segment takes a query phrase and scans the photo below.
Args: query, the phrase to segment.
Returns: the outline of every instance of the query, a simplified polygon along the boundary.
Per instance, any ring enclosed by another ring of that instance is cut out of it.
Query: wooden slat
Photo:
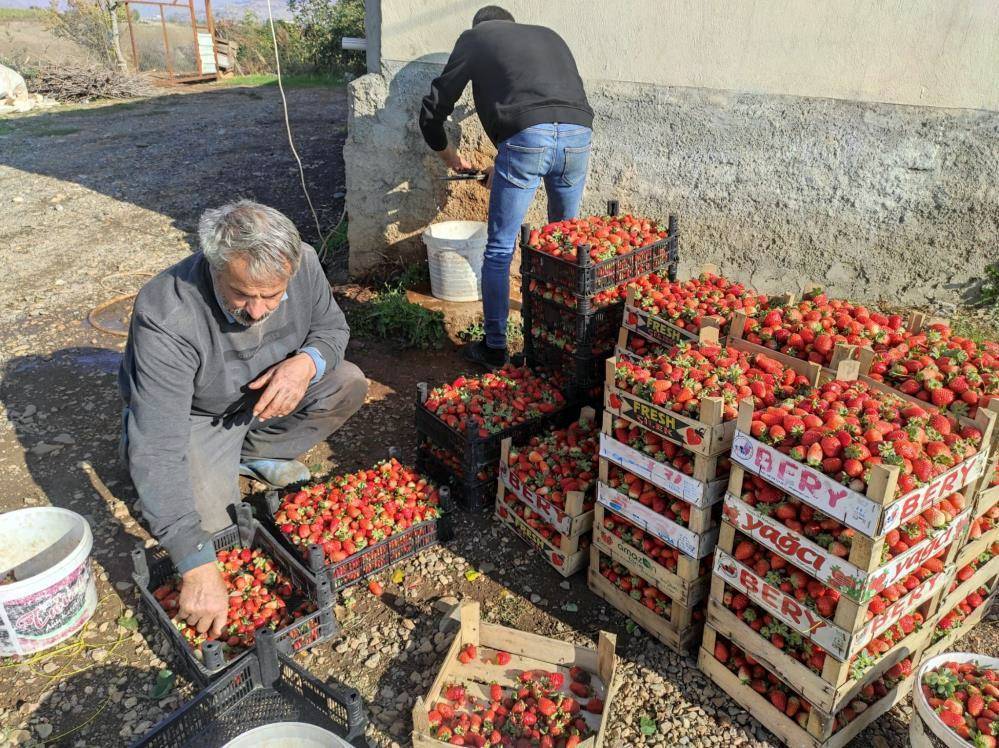
[[[595,650],[531,633],[512,629],[494,624],[483,622],[480,626],[480,640],[483,646],[493,649],[506,651],[512,654],[546,663],[569,666],[576,665],[592,672],[597,673],[597,654]]]

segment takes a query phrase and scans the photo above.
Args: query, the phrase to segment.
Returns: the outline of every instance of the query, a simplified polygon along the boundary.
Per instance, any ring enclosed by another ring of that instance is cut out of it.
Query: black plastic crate
[[[249,504],[241,503],[236,506],[237,523],[215,534],[212,539],[215,552],[236,547],[262,549],[289,578],[294,588],[303,591],[318,609],[275,632],[275,643],[282,653],[289,655],[337,637],[341,632],[333,610],[334,599],[329,580],[312,575],[254,518]],[[132,553],[134,569],[133,578],[140,592],[141,601],[149,614],[178,652],[177,658],[193,681],[205,685],[229,669],[252,652],[253,648],[244,651],[227,661],[224,657],[222,643],[210,639],[202,645],[202,660],[198,659],[166,612],[153,595],[153,591],[177,573],[166,551],[161,547],[147,550],[140,544]]]
[[[541,252],[529,246],[530,227],[525,224],[521,227],[521,275],[561,287],[581,297],[589,297],[598,292],[665,268],[670,278],[675,279],[679,259],[678,238],[678,218],[672,214],[668,218],[668,235],[664,238],[626,254],[595,263],[590,259],[588,247],[580,247],[575,262]],[[608,215],[618,215],[618,201],[609,201],[608,206]]]
[[[449,541],[454,535],[448,514],[451,509],[449,487],[440,486],[440,518],[427,520],[365,548],[344,560],[333,564],[326,564],[323,549],[314,543],[308,547],[305,563],[312,578],[326,580],[334,594],[348,586],[358,583],[396,563],[410,557],[432,545]],[[274,516],[280,507],[281,497],[277,491],[267,491],[264,496],[263,510],[269,525],[286,548],[293,554],[302,553],[301,548],[293,545],[279,531],[274,522]],[[398,458],[398,451],[393,447],[390,451],[390,457]],[[435,477],[426,473],[431,479]]]
[[[244,733],[261,726],[278,722],[305,722],[332,732],[351,745],[365,747],[364,734],[368,720],[361,695],[353,688],[323,683],[288,658],[278,653],[274,635],[270,632],[262,632],[254,653],[248,655],[222,677],[154,726],[149,733],[133,744],[131,748],[219,748]]]
[[[493,477],[481,480],[476,476],[482,466],[473,466],[456,470],[439,459],[422,444],[417,448],[417,469],[437,482],[450,486],[452,499],[468,511],[477,511],[493,505],[497,484],[495,472]]]
[[[525,289],[522,293],[522,315],[525,335],[529,334],[533,325],[537,324],[572,339],[578,347],[586,349],[601,341],[612,347],[616,341],[623,317],[624,301],[586,312],[570,308]],[[524,282],[524,288],[529,287],[529,282]]]
[[[464,433],[451,428],[423,405],[429,393],[428,383],[421,382],[417,386],[417,396],[415,412],[415,425],[417,432],[430,440],[436,445],[460,456],[463,464],[480,467],[490,464],[498,464],[502,441],[510,437],[515,445],[521,444],[531,437],[555,425],[561,427],[572,421],[576,416],[568,405],[523,423],[512,426],[485,437],[479,437],[477,428],[470,422]]]

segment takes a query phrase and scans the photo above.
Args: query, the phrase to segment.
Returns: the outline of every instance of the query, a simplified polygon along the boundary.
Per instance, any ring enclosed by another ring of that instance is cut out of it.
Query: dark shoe
[[[501,367],[507,363],[508,357],[506,348],[498,349],[487,346],[484,341],[477,341],[466,345],[461,350],[462,356],[469,361],[489,369],[496,369]]]
[[[278,460],[259,459],[241,462],[239,469],[239,474],[259,481],[272,488],[279,489],[297,483],[309,480],[310,472],[306,466],[295,460]]]

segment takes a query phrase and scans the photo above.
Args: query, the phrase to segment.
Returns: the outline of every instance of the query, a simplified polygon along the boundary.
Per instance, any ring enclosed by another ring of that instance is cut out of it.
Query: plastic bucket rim
[[[481,243],[484,247],[487,238],[486,233],[488,229],[487,223],[482,221],[462,220],[454,220],[450,221],[442,221],[430,224],[424,230],[420,236],[426,245],[434,244],[440,248],[448,248],[453,243],[460,245]],[[466,227],[475,229],[467,236],[457,237],[435,236],[433,232],[434,228],[455,227]]]
[[[53,512],[79,521],[83,526],[83,534],[75,547],[55,564],[25,579],[19,580],[0,586],[0,605],[5,600],[17,599],[26,592],[52,583],[48,581],[39,586],[38,579],[49,579],[53,582],[65,577],[83,563],[89,559],[93,546],[93,534],[88,521],[81,515],[67,508],[51,507],[28,507],[5,513],[1,517],[9,517],[21,513],[46,513]]]
[[[929,705],[922,691],[921,686],[924,675],[930,670],[948,661],[967,662],[976,662],[992,669],[999,670],[999,658],[990,657],[986,655],[966,652],[944,652],[930,658],[919,666],[912,688],[913,701],[918,715],[924,726],[938,739],[950,748],[965,748],[970,744],[958,735],[940,720]]]

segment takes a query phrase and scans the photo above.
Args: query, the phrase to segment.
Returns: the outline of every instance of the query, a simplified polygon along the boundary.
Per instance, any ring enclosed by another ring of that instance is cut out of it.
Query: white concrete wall
[[[818,97],[899,104],[999,111],[999,0],[494,0],[522,22],[546,25],[561,33],[573,51],[584,80],[619,81],[753,93]],[[381,63],[444,62],[460,32],[471,25],[471,17],[489,0],[367,0],[380,6],[379,44]]]

